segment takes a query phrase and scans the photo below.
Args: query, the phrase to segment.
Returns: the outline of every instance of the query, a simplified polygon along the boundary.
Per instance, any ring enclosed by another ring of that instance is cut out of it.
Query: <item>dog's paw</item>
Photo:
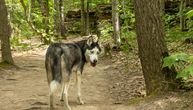
[[[80,105],[86,104],[84,102],[84,101],[82,101],[82,100],[77,103]]]
[[[83,100],[79,97],[77,98],[77,102],[80,106],[81,105],[85,104]]]
[[[64,110],[71,110],[71,108],[68,104],[68,106],[64,106]]]

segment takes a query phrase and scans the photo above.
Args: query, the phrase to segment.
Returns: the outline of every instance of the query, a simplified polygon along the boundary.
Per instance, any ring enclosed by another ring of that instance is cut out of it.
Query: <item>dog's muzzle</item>
[[[91,66],[95,67],[97,63],[97,60],[92,61],[94,62],[90,62],[91,64]]]

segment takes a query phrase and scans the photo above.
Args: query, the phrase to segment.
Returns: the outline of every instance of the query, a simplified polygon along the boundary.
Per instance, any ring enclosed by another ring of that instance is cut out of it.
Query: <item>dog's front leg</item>
[[[80,70],[79,69],[76,73],[76,77],[77,89],[77,96],[78,104],[82,104],[80,105],[84,104],[84,103],[81,96],[81,75],[82,75]]]

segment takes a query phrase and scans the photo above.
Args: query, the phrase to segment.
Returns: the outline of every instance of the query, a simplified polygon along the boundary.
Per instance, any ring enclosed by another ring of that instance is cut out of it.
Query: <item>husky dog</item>
[[[97,63],[98,59],[98,56],[101,51],[101,49],[98,42],[98,37],[95,35],[89,35],[87,39],[88,40],[83,40],[73,43],[55,43],[50,45],[47,50],[46,55],[45,61],[45,65],[49,87],[49,104],[50,110],[54,109],[53,104],[54,92],[55,92],[60,84],[62,85],[61,101],[64,101],[64,106],[65,110],[71,110],[71,109],[68,103],[68,90],[72,72],[72,69],[75,68],[76,73],[77,93],[77,98],[78,104],[84,104],[84,103],[81,97],[81,87],[80,89],[81,83],[81,77],[85,63],[90,61],[91,66],[95,67]]]

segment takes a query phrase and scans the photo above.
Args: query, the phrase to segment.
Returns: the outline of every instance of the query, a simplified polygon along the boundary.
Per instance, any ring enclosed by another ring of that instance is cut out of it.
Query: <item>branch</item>
[[[24,10],[25,17],[28,24],[32,30],[36,33],[41,36],[41,40],[42,42],[42,38],[46,37],[37,29],[36,28],[33,24],[30,18],[28,20],[27,13],[27,8],[24,2],[24,0],[20,0],[20,2]]]

